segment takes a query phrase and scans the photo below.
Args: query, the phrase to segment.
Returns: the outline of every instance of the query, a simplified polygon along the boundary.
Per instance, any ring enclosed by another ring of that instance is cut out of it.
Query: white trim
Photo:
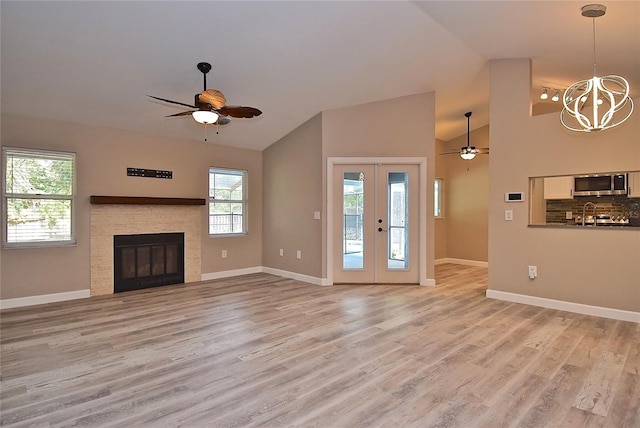
[[[435,287],[436,285],[436,281],[435,279],[431,279],[427,278],[423,280],[421,279],[420,285],[422,286],[426,286]]]
[[[465,259],[449,258],[443,258],[434,260],[434,265],[438,265],[448,263],[464,265],[471,266],[488,268],[488,262],[483,261],[469,260]]]
[[[231,277],[250,274],[258,273],[262,273],[263,271],[261,266],[257,266],[255,267],[245,268],[233,270],[224,271],[216,272],[201,274],[201,281],[213,280],[218,279]]]
[[[202,274],[200,279],[203,281],[219,279],[257,273],[267,273],[287,278],[294,279],[316,285],[329,286],[334,284],[328,282],[327,278],[320,278],[298,273],[262,266],[254,267],[210,273]]]
[[[56,302],[86,298],[90,297],[90,289],[82,290],[49,294],[9,299],[0,300],[0,309],[5,309],[37,305]]]
[[[304,282],[310,283],[315,285],[326,286],[332,286],[333,284],[329,282],[327,278],[320,278],[298,273],[286,271],[278,269],[267,267],[262,267],[262,272],[284,277],[297,280]]]
[[[333,284],[333,169],[335,165],[344,164],[407,164],[419,166],[419,192],[418,197],[419,211],[418,215],[419,219],[419,253],[418,257],[419,261],[419,284],[422,285],[435,285],[435,280],[427,278],[427,217],[428,213],[427,206],[427,199],[426,195],[428,187],[427,182],[427,161],[426,157],[327,157],[326,174],[326,180],[327,185],[326,196],[327,215],[325,216],[326,226],[326,245],[327,285]]]
[[[547,308],[588,315],[638,323],[640,324],[640,312],[635,312],[611,308],[587,305],[578,303],[557,300],[493,290],[486,290],[486,297],[489,298]]]

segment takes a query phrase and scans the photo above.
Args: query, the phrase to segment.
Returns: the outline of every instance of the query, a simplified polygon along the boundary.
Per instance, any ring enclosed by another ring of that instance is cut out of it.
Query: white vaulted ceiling
[[[235,1],[42,2],[1,1],[1,103],[2,113],[132,130],[202,142],[203,128],[188,117],[167,119],[163,116],[183,111],[181,107],[150,101],[147,94],[189,103],[202,88],[202,76],[195,66],[201,60],[214,65],[207,77],[208,87],[223,91],[229,104],[261,108],[263,115],[253,119],[235,119],[209,141],[238,147],[264,149],[320,111],[430,91],[436,91],[436,137],[447,141],[466,132],[465,111],[474,111],[472,129],[488,123],[489,88],[488,61],[497,58],[532,58],[535,91],[542,85],[561,88],[592,75],[592,21],[579,15],[584,1],[429,1],[424,2],[382,1],[253,2]],[[636,1],[606,2],[608,14],[596,20],[598,74],[621,74],[629,80],[635,97],[640,96],[640,2]]]

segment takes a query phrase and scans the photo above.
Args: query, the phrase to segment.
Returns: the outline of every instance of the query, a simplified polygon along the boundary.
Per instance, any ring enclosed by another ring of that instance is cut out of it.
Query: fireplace
[[[122,292],[172,284],[185,283],[184,264],[184,233],[154,233],[152,234],[141,234],[115,235],[113,240],[114,246],[114,292]]]

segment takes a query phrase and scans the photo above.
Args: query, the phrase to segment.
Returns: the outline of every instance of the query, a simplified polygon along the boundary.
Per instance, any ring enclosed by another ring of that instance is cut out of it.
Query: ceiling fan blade
[[[460,151],[456,151],[454,152],[448,152],[438,154],[440,155],[450,155],[454,154],[456,155],[460,155]]]
[[[185,111],[183,112],[182,112],[170,115],[164,116],[167,117],[175,117],[191,115],[194,112],[192,111]]]
[[[180,105],[187,107],[194,108],[199,108],[196,106],[192,105],[175,101],[162,98],[154,96],[148,95],[147,94],[148,97],[165,102],[173,104]]]
[[[225,106],[218,110],[219,113],[224,116],[229,116],[237,118],[250,118],[261,115],[263,113],[257,109],[252,107],[240,106]]]
[[[214,89],[208,89],[199,94],[198,101],[203,104],[207,104],[211,105],[214,109],[218,110],[223,108],[226,104],[226,100],[224,96],[221,92]]]

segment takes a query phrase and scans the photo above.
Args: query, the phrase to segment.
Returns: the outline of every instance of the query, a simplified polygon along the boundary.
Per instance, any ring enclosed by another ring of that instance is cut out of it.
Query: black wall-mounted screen
[[[172,179],[172,171],[137,168],[127,167],[127,176],[149,177],[153,178],[157,178]]]

